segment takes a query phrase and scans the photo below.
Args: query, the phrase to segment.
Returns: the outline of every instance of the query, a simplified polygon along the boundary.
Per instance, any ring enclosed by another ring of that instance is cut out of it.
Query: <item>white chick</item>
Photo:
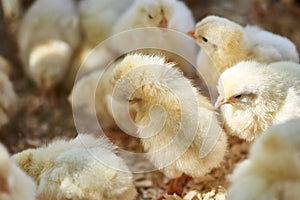
[[[62,81],[69,66],[71,58],[80,41],[79,22],[75,5],[73,0],[54,0],[50,1],[46,0],[36,0],[28,10],[21,22],[18,34],[18,44],[20,53],[20,57],[25,69],[29,76],[37,85],[42,91],[51,89],[52,88]]]
[[[80,19],[83,32],[84,36],[84,43],[90,47],[94,47],[98,45],[98,44],[112,35],[112,29],[113,25],[120,16],[131,4],[134,0],[125,0],[121,1],[117,0],[85,0],[79,2],[78,11],[80,15]]]
[[[0,199],[3,200],[35,200],[36,186],[36,185],[30,177],[25,174],[22,170],[17,167],[15,163],[11,161],[8,153],[5,147],[0,143]]]
[[[219,96],[216,103],[216,108],[221,107],[221,112],[225,121],[225,127],[228,132],[239,137],[250,141],[263,132],[269,126],[273,124],[281,123],[289,119],[296,117],[300,117],[300,65],[289,61],[284,61],[272,63],[268,65],[259,63],[255,61],[243,61],[228,69],[220,76],[218,87]]]
[[[12,156],[12,159],[29,175],[38,182],[37,195],[38,199],[44,200],[51,199],[68,199],[111,200],[126,199],[131,200],[135,198],[136,192],[132,182],[132,174],[128,172],[128,169],[123,160],[114,153],[114,149],[106,138],[96,138],[92,136],[80,134],[74,139],[69,141],[63,140],[58,140],[37,149],[29,149]]]
[[[174,68],[174,64],[166,62],[166,58],[159,56],[153,56],[138,54],[129,54],[117,65],[114,72],[115,93],[112,97],[121,102],[129,102],[131,106],[136,106],[136,113],[134,120],[138,127],[137,133],[141,139],[143,147],[148,154],[149,158],[157,168],[163,171],[165,175],[171,178],[175,178],[179,177],[184,173],[193,177],[198,177],[207,173],[213,168],[218,166],[222,160],[226,151],[227,143],[226,136],[220,127],[217,120],[212,106],[206,98],[200,94],[188,79],[184,77],[178,69]],[[211,137],[214,142],[210,147],[204,147],[209,149],[205,156],[200,155],[206,139]]]
[[[178,63],[183,63],[185,58],[193,65],[195,64],[198,48],[194,41],[187,38],[184,34],[195,26],[195,21],[191,11],[184,3],[183,1],[173,0],[136,0],[127,11],[121,16],[114,26],[113,33],[116,34],[112,43],[113,49],[121,53],[137,50],[144,53],[150,53],[145,48],[154,48],[157,54],[160,48],[162,54],[168,57],[170,61],[175,61]],[[193,73],[186,69],[181,69],[188,73]],[[138,29],[140,28],[146,28],[144,29]],[[163,29],[157,29],[159,28],[165,28]]]
[[[259,137],[255,141],[250,150],[250,157],[237,166],[230,178],[232,183],[228,192],[228,200],[290,200],[295,200],[299,199],[300,193],[299,189],[300,187],[300,134],[300,120],[298,118],[279,125],[273,126],[269,128]]]
[[[259,62],[268,63],[279,61],[290,61],[299,62],[299,56],[295,45],[290,40],[285,37],[271,33],[255,26],[249,26],[244,27],[230,20],[216,16],[208,16],[203,19],[197,24],[193,34],[198,44],[204,49],[215,65],[216,69],[206,65],[199,60],[197,66],[198,68],[204,76],[213,74],[217,77],[211,79],[211,83],[208,83],[214,87],[215,87],[217,83],[216,81],[221,73],[228,68],[240,61],[245,60],[254,60]],[[214,73],[216,70],[220,73]]]
[[[17,94],[16,94],[12,83],[8,76],[10,72],[10,67],[8,62],[4,58],[0,56],[0,95],[1,93],[0,100],[0,127],[9,122],[9,118],[16,112],[18,105],[17,98]]]

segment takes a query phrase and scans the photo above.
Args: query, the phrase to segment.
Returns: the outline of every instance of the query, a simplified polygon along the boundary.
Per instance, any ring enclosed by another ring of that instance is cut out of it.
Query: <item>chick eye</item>
[[[151,19],[153,19],[152,15],[148,14],[148,18]]]
[[[208,39],[204,37],[202,37],[202,39],[204,42],[208,42]]]
[[[238,99],[242,97],[241,93],[240,95],[234,96],[235,99]]]

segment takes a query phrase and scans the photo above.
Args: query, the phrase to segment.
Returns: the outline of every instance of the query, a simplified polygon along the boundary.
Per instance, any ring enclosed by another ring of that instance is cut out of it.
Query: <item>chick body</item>
[[[128,199],[134,199],[136,192],[132,182],[132,175],[126,171],[129,170],[122,159],[115,155],[114,149],[108,141],[104,138],[97,138],[87,135],[81,134],[71,141],[58,140],[46,146],[35,149],[29,149],[17,154],[12,157],[20,167],[38,183],[37,195],[39,199],[82,199],[99,200],[112,199],[116,200],[121,198]],[[120,167],[114,170],[113,166]]]
[[[281,123],[296,117],[300,117],[300,65],[292,62],[284,61],[272,63],[268,65],[259,63],[255,61],[242,61],[231,68],[226,70],[220,77],[218,85],[219,96],[216,103],[216,107],[221,107],[221,112],[225,120],[225,127],[228,132],[241,138],[248,140],[252,140],[264,131],[271,125]]]
[[[3,200],[21,200],[26,199],[31,200],[35,200],[36,186],[36,185],[32,179],[27,175],[19,168],[17,166],[14,162],[12,162],[8,153],[5,147],[0,143],[0,199]]]
[[[299,199],[300,191],[299,192],[300,184],[300,166],[299,161],[300,133],[299,118],[290,120],[282,124],[270,127],[259,137],[255,141],[251,148],[249,158],[238,165],[230,177],[232,184],[229,189],[228,194],[228,200],[254,200],[252,199],[261,200],[265,200],[269,199],[276,200],[294,200]]]
[[[45,0],[37,0],[28,10],[21,22],[17,37],[20,54],[20,57],[25,70],[31,79],[36,83],[39,88],[45,89],[49,89],[60,83],[68,70],[71,58],[80,41],[79,22],[75,4],[74,4],[73,0],[55,0],[51,1]]]
[[[174,64],[168,63],[163,56],[152,56],[137,54],[128,55],[115,67],[114,76],[116,95],[114,98],[121,102],[129,101],[131,106],[135,107],[136,115],[134,120],[138,126],[138,133],[141,139],[145,151],[149,153],[149,158],[157,168],[162,170],[167,177],[174,178],[181,176],[184,172],[193,177],[199,177],[209,172],[212,168],[217,167],[224,157],[227,142],[225,134],[220,128],[211,104],[194,88],[189,80],[184,77],[180,71],[173,67]],[[206,157],[200,158],[200,151],[205,139],[209,137],[214,131],[219,131],[220,136],[215,138],[215,143]],[[211,132],[209,126],[216,128]],[[190,106],[194,98],[195,104]],[[186,146],[190,139],[191,144]],[[129,89],[135,89],[133,93]],[[178,94],[184,95],[178,97]]]

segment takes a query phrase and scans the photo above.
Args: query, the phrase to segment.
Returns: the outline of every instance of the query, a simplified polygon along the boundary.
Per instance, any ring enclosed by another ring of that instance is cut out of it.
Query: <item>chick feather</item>
[[[220,107],[222,115],[225,121],[226,131],[241,138],[248,140],[252,140],[264,131],[272,124],[282,123],[288,120],[296,117],[300,117],[300,66],[299,64],[287,61],[275,62],[268,65],[253,61],[242,61],[223,72],[219,80],[218,87],[219,96],[216,103],[216,107]]]
[[[40,89],[49,89],[60,83],[64,77],[69,67],[70,61],[74,51],[78,46],[80,41],[79,20],[75,4],[72,0],[54,0],[50,1],[46,0],[36,0],[28,10],[21,21],[18,33],[18,43],[21,60],[25,70],[29,76],[37,85]]]
[[[269,199],[276,200],[294,200],[299,199],[300,191],[299,192],[300,184],[300,133],[300,120],[297,118],[278,125],[269,127],[262,135],[257,138],[251,148],[249,158],[238,165],[230,177],[232,183],[228,192],[228,200],[265,200]]]
[[[218,166],[222,160],[226,150],[227,142],[225,134],[221,129],[218,123],[212,106],[206,98],[200,94],[188,79],[184,77],[180,71],[174,67],[174,63],[168,63],[164,57],[155,55],[128,54],[120,63],[116,65],[112,81],[115,85],[115,93],[114,98],[121,103],[128,103],[135,108],[136,114],[134,121],[138,127],[137,133],[141,139],[142,144],[150,159],[156,167],[164,172],[167,177],[174,178],[179,177],[184,173],[194,177],[198,177],[207,173],[213,168]],[[200,153],[201,149],[204,145],[206,139],[213,136],[214,143],[209,148],[209,152],[206,156],[200,157]],[[210,127],[214,127],[213,131]]]
[[[45,146],[35,149],[28,149],[13,156],[12,159],[29,175],[38,183],[37,193],[38,199],[70,199],[109,200],[126,199],[130,200],[135,198],[136,192],[132,182],[132,175],[122,159],[115,154],[115,149],[106,138],[96,138],[92,136],[84,134],[79,134],[76,138],[69,141],[63,140],[57,140]]]
[[[215,66],[205,65],[206,59],[202,62],[202,60],[198,60],[197,66],[199,71],[207,78],[213,74],[214,78],[208,78],[210,87],[215,87],[220,74],[225,70],[240,61],[245,60],[253,60],[264,63],[269,63],[279,61],[288,61],[299,62],[299,56],[295,45],[287,38],[264,30],[256,26],[248,25],[244,27],[228,19],[216,16],[207,16],[199,22],[197,24],[194,31],[194,36],[197,42],[206,52]],[[220,73],[215,73],[216,70]]]
[[[5,147],[0,143],[0,199],[3,200],[24,200],[22,199],[31,200],[35,200],[36,186],[36,185],[32,179],[27,175],[19,168],[17,166],[13,161],[11,161],[10,157]]]

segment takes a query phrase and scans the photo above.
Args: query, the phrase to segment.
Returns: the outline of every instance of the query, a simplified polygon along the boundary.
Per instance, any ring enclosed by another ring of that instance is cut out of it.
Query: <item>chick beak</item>
[[[231,100],[225,99],[217,99],[216,103],[215,104],[215,108],[217,109],[221,107],[223,105],[232,103],[229,101]]]
[[[168,21],[165,15],[164,11],[161,11],[162,18],[158,26],[160,28],[168,28]]]
[[[195,39],[196,39],[195,34],[195,30],[192,30],[186,33],[186,34],[190,36]]]

